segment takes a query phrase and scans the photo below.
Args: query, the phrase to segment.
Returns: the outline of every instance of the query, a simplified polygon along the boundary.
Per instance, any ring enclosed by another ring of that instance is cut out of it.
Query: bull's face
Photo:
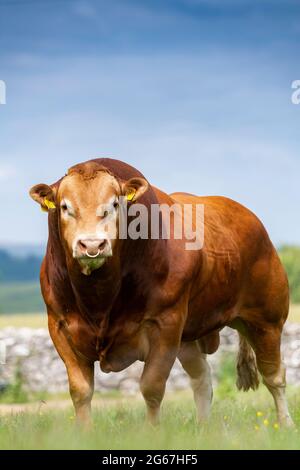
[[[76,171],[70,171],[67,176],[63,178],[57,190],[45,184],[36,185],[30,191],[31,197],[41,205],[44,210],[54,210],[58,211],[61,238],[65,249],[71,257],[79,263],[82,273],[88,275],[94,270],[102,267],[109,257],[113,256],[118,242],[119,226],[119,206],[121,197],[127,197],[130,202],[137,200],[148,188],[148,183],[142,178],[134,178],[122,183],[106,171],[97,171],[90,178]]]

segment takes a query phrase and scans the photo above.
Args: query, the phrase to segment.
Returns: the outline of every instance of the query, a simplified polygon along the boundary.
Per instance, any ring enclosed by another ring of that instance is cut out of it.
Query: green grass
[[[43,411],[43,406],[40,412],[3,415],[0,419],[0,449],[174,449],[299,449],[300,401],[299,393],[290,391],[289,398],[292,412],[297,425],[295,430],[274,429],[274,423],[276,422],[271,397],[263,390],[246,394],[235,392],[232,397],[228,398],[216,394],[209,422],[203,425],[196,425],[194,406],[190,393],[186,392],[170,395],[164,402],[160,426],[155,430],[144,423],[144,406],[142,400],[129,398],[127,402],[103,405],[93,413],[93,429],[87,433],[78,429],[75,423],[72,408],[61,411]],[[263,413],[263,417],[257,417],[258,410]]]
[[[183,449],[300,449],[299,435],[300,423],[300,396],[296,388],[288,388],[288,398],[291,411],[297,426],[295,430],[278,428],[272,397],[263,385],[257,392],[239,393],[235,387],[235,356],[229,353],[223,359],[218,375],[219,384],[215,391],[211,416],[208,422],[202,425],[196,424],[195,407],[190,390],[174,393],[167,393],[162,408],[161,424],[155,430],[144,422],[145,406],[141,396],[123,398],[120,393],[104,394],[97,392],[94,397],[93,426],[92,431],[84,432],[76,427],[73,409],[65,395],[47,396],[25,396],[21,381],[16,378],[15,385],[2,396],[4,399],[0,405],[0,449]],[[14,401],[16,396],[21,400],[26,398],[27,403],[10,405],[2,403],[10,398]]]
[[[0,314],[4,313],[7,314],[23,312],[24,313],[39,312],[45,309],[40,290],[39,282],[16,282],[14,283],[0,283]]]
[[[145,406],[139,397],[121,398],[118,393],[109,395],[96,394],[93,416],[94,427],[90,432],[84,432],[76,427],[70,400],[66,401],[66,396],[30,395],[25,391],[18,377],[10,388],[0,396],[0,449],[170,449],[300,449],[300,396],[299,389],[289,387],[288,396],[291,412],[296,424],[296,430],[275,429],[276,417],[272,398],[262,384],[258,392],[238,393],[234,387],[235,377],[235,355],[227,355],[224,359],[219,371],[219,384],[215,392],[211,417],[208,423],[200,426],[196,424],[194,405],[190,392],[167,394],[163,404],[161,424],[156,430],[144,424]],[[0,328],[10,325],[38,327],[46,325],[46,314],[26,315],[0,315]],[[300,321],[300,306],[292,307],[290,320]],[[46,400],[47,404],[41,406],[39,400]],[[22,403],[14,406],[8,403]],[[257,416],[258,410],[263,416]]]
[[[292,306],[291,306],[289,314],[288,321],[293,322],[300,323],[300,305],[294,305]]]

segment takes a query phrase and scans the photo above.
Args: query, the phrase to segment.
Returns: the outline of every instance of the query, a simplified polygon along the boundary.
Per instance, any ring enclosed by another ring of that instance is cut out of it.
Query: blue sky
[[[300,155],[300,107],[291,103],[291,83],[300,77],[299,54],[300,32],[300,4],[298,0],[150,0],[0,0],[0,80],[5,80],[7,87],[7,104],[0,107],[0,243],[42,243],[47,237],[46,217],[28,197],[28,190],[34,183],[55,181],[74,163],[96,156],[111,156],[128,162],[139,168],[152,183],[167,191],[183,190],[200,194],[221,194],[237,199],[255,211],[263,221],[275,243],[300,243],[299,191]]]

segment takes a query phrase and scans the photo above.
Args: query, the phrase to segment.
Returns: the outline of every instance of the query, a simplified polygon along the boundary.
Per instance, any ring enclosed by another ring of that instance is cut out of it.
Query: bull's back
[[[255,307],[263,302],[267,304],[270,315],[277,319],[286,317],[288,297],[288,289],[286,276],[275,249],[272,244],[265,228],[257,216],[244,206],[228,198],[216,196],[200,197],[186,193],[172,193],[170,197],[181,204],[204,204],[204,245],[202,251],[202,268],[199,275],[194,281],[192,291],[188,317],[184,335],[189,340],[230,323],[242,311],[245,304]]]
[[[274,248],[262,223],[254,213],[241,204],[229,198],[221,196],[208,196],[202,197],[187,193],[173,193],[169,195],[174,201],[183,204],[202,204],[204,207],[204,248],[223,251],[227,249],[230,252],[235,249],[243,257],[249,258],[250,254],[254,255],[254,252],[259,251],[262,244],[265,250],[272,252]]]

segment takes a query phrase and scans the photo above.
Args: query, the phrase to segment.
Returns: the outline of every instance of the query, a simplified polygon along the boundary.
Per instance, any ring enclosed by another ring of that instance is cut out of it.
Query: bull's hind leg
[[[268,323],[262,327],[262,326],[257,327],[247,325],[247,335],[255,352],[258,369],[262,376],[264,383],[272,395],[274,400],[277,412],[278,420],[281,425],[289,426],[294,425],[289,413],[285,391],[286,384],[285,379],[285,367],[281,360],[280,344],[281,342],[281,327]]]
[[[277,329],[273,329],[259,335],[255,335],[254,344],[256,355],[258,368],[263,378],[264,383],[272,395],[274,399],[278,417],[280,424],[289,426],[294,425],[289,413],[285,391],[286,384],[285,377],[285,367],[281,360],[280,346],[281,332]]]
[[[210,367],[206,359],[206,355],[202,353],[199,345],[197,341],[194,342],[182,343],[178,354],[178,358],[187,374],[189,375],[192,389],[193,390],[197,413],[197,417],[199,422],[206,420],[209,416],[213,392],[212,391],[211,374]]]

